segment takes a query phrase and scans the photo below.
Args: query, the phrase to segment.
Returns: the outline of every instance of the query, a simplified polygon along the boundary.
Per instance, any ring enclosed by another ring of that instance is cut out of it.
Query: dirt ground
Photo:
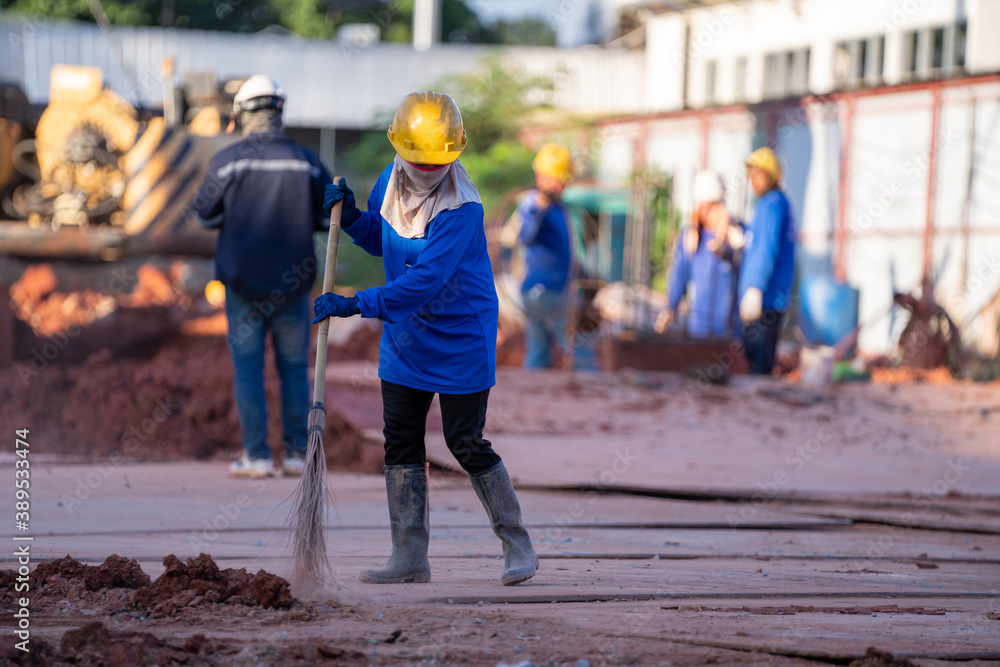
[[[816,390],[778,379],[735,378],[728,386],[704,385],[677,374],[624,371],[616,375],[500,369],[485,430],[510,469],[541,564],[538,576],[518,587],[499,587],[500,548],[477,498],[444,446],[436,408],[428,419],[428,457],[431,462],[431,585],[375,586],[358,583],[360,571],[383,562],[390,549],[382,476],[381,407],[376,370],[378,330],[353,324],[333,331],[326,385],[328,416],[325,443],[334,498],[326,535],[333,568],[330,591],[296,591],[289,588],[285,512],[297,480],[282,478],[251,482],[226,478],[224,461],[240,449],[224,316],[183,290],[183,267],[140,267],[129,290],[108,294],[86,288],[60,288],[60,277],[40,265],[9,293],[19,327],[11,367],[0,370],[0,427],[31,429],[32,492],[31,654],[13,648],[15,557],[0,558],[0,665],[569,665],[853,665],[857,667],[1000,665],[1000,462],[995,423],[1000,407],[1000,386],[953,381],[946,373],[879,370],[870,382]],[[278,381],[270,362],[266,379],[272,443],[278,443]],[[62,335],[67,345],[35,369],[33,353]],[[524,351],[518,339],[502,340],[500,357],[516,367]],[[14,470],[14,457],[0,451],[4,470]]]
[[[755,652],[685,635],[685,630],[670,629],[670,611],[681,607],[659,605],[660,622],[652,621],[638,603],[631,605],[647,622],[627,629],[581,625],[572,614],[529,611],[481,601],[472,606],[376,604],[369,600],[345,601],[344,596],[312,601],[292,600],[285,580],[263,571],[251,576],[245,569],[221,569],[205,554],[182,563],[173,555],[164,559],[165,571],[152,583],[135,561],[111,555],[101,566],[84,566],[68,557],[40,565],[32,574],[33,614],[40,625],[28,655],[5,644],[0,654],[3,664],[36,665],[95,664],[112,666],[197,664],[202,665],[418,664],[467,665],[771,665],[849,664],[845,660],[798,659],[794,641],[783,651],[765,647]],[[878,605],[824,608],[787,606],[777,607],[683,607],[684,612],[776,616],[817,613],[854,615],[917,614],[943,615],[945,610]],[[866,656],[848,662],[855,667],[911,667],[920,663],[869,647]],[[14,571],[0,571],[0,580],[12,579]],[[9,594],[0,603],[12,609]]]

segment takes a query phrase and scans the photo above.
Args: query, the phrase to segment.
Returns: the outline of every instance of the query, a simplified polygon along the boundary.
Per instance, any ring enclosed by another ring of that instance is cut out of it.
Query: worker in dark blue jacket
[[[495,381],[498,304],[484,230],[484,213],[479,194],[458,158],[467,143],[460,113],[450,96],[428,91],[407,95],[396,112],[387,134],[398,155],[380,176],[368,200],[367,211],[360,211],[343,179],[327,189],[326,207],[343,200],[342,227],[366,252],[383,258],[386,285],[364,290],[349,298],[328,292],[315,300],[315,323],[329,316],[345,317],[353,315],[384,320],[378,360],[384,409],[385,476],[391,525],[392,553],[384,568],[362,572],[361,580],[368,583],[425,582],[431,580],[427,551],[429,536],[425,442],[426,418],[435,392],[439,397],[446,444],[468,475],[503,545],[505,563],[501,581],[506,586],[534,577],[538,562],[528,534],[522,524],[519,504],[504,464],[483,436],[489,392]]]
[[[526,249],[525,256],[526,274],[521,287],[521,293],[526,319],[526,350],[524,366],[531,369],[547,368],[552,365],[551,351],[554,345],[562,353],[565,348],[567,313],[567,296],[572,260],[572,247],[569,229],[569,214],[561,200],[562,193],[572,179],[572,164],[570,152],[564,146],[550,143],[541,147],[533,162],[537,187],[525,195],[518,208],[520,223],[519,239]]]
[[[777,344],[783,317],[791,305],[795,263],[796,230],[789,200],[778,186],[781,178],[781,167],[772,149],[764,147],[752,152],[746,163],[748,178],[758,198],[743,255],[740,276],[740,317],[743,323],[742,339],[751,373],[770,375],[774,367]]]
[[[219,230],[215,260],[216,278],[225,285],[225,307],[228,323],[228,339],[234,367],[234,396],[242,430],[243,456],[229,467],[230,476],[256,478],[272,475],[273,468],[270,447],[267,442],[267,416],[264,382],[265,337],[270,329],[281,386],[284,455],[283,470],[286,475],[300,475],[305,461],[308,402],[309,294],[317,271],[312,233],[329,227],[322,208],[325,189],[332,179],[316,155],[282,134],[283,91],[269,76],[259,74],[246,81],[235,96],[232,125],[239,124],[244,139],[221,150],[211,161],[193,208],[203,226]]]

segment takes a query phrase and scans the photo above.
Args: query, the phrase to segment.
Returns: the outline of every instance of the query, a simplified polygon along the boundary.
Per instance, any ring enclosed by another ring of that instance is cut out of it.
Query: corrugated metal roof
[[[274,33],[242,34],[156,28],[120,28],[115,31],[121,55],[95,24],[0,19],[0,78],[21,84],[32,102],[45,102],[48,96],[48,74],[52,65],[61,63],[100,66],[105,72],[105,83],[129,101],[153,108],[162,105],[161,60],[172,55],[178,76],[194,71],[213,71],[220,78],[236,78],[266,71],[287,90],[286,123],[293,126],[358,128],[371,126],[379,112],[393,108],[406,93],[432,85],[444,75],[472,71],[489,47],[445,44],[418,53],[410,45],[381,43],[360,49],[346,42],[309,40]],[[551,100],[556,106],[587,114],[626,113],[644,111],[643,54],[592,47],[565,49],[538,47],[509,47],[502,50],[504,60],[531,73],[552,76],[557,83]]]

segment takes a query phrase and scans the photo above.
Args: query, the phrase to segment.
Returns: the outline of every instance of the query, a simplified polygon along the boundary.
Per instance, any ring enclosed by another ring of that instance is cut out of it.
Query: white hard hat
[[[725,189],[723,181],[719,174],[711,170],[705,170],[698,172],[694,180],[694,201],[696,204],[704,202],[714,203],[723,201],[725,197]]]
[[[234,110],[238,112],[267,107],[281,109],[285,98],[284,92],[274,79],[264,73],[253,76],[245,81],[236,94],[234,100]],[[261,104],[248,104],[251,100],[260,99]]]

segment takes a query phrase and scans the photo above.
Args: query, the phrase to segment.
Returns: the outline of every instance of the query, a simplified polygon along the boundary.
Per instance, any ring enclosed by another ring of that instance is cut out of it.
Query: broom
[[[304,468],[293,497],[290,519],[293,543],[293,559],[292,584],[301,587],[322,587],[330,570],[324,530],[325,507],[328,496],[326,460],[323,443],[326,415],[323,403],[324,393],[328,334],[330,321],[327,317],[318,326],[312,407],[308,414],[308,442]],[[332,208],[322,293],[330,292],[334,287],[342,206],[341,201]]]

